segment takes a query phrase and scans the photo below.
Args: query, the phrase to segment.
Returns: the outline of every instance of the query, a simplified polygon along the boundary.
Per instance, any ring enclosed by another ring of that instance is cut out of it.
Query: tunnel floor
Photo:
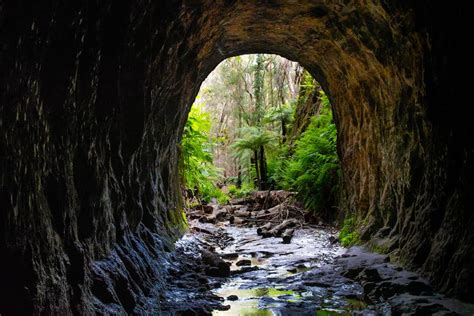
[[[338,231],[330,226],[302,225],[296,228],[290,243],[283,243],[280,237],[262,238],[257,232],[258,225],[251,221],[240,224],[221,216],[220,220],[189,219],[189,230],[177,243],[169,265],[168,290],[161,299],[165,306],[165,315],[391,315],[405,314],[414,315],[474,315],[474,306],[444,296],[434,291],[429,282],[416,273],[407,271],[390,261],[388,256],[370,252],[362,247],[343,248],[337,240]],[[214,219],[223,213],[221,206],[213,205],[213,211],[205,217]]]

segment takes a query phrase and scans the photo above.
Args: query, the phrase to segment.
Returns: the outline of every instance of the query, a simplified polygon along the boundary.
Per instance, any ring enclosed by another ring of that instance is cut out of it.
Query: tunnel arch
[[[6,268],[0,271],[1,312],[14,310],[21,303],[27,313],[88,314],[101,309],[95,305],[96,290],[109,289],[101,298],[118,300],[117,286],[127,302],[139,303],[144,291],[154,287],[148,280],[163,280],[154,260],[163,257],[158,249],[172,248],[172,242],[183,230],[177,171],[177,143],[189,109],[205,76],[223,59],[245,53],[275,53],[299,62],[315,76],[333,101],[344,180],[340,208],[357,216],[362,239],[369,240],[378,236],[399,261],[423,271],[441,290],[472,301],[473,283],[474,218],[472,214],[473,144],[472,109],[460,108],[450,112],[450,104],[463,102],[462,94],[470,89],[455,72],[472,59],[458,49],[466,38],[459,30],[469,30],[470,12],[460,4],[448,7],[425,0],[403,4],[397,1],[266,0],[258,3],[238,0],[169,0],[129,2],[108,1],[81,3],[6,3],[0,10],[2,45],[0,52],[0,87],[1,134],[0,199],[3,209],[0,219],[0,248]],[[51,204],[50,195],[65,190],[68,196]],[[130,273],[144,280],[143,288],[137,286]],[[106,260],[120,256],[122,265]],[[449,17],[457,19],[452,24],[444,23]],[[122,262],[137,262],[136,268]],[[79,190],[81,184],[92,190]]]
[[[359,219],[361,239],[367,241],[382,231],[382,247],[413,268],[421,267],[437,285],[452,294],[467,285],[455,276],[455,264],[449,270],[452,276],[446,278],[444,268],[448,259],[439,248],[452,247],[452,242],[440,246],[439,241],[447,232],[442,228],[443,216],[449,207],[440,200],[440,187],[432,182],[442,181],[443,175],[434,176],[436,165],[427,162],[435,147],[432,140],[433,127],[427,115],[428,105],[426,99],[426,53],[429,49],[429,35],[420,31],[420,22],[415,18],[418,8],[372,1],[361,3],[342,4],[326,1],[299,3],[292,1],[270,1],[262,6],[236,1],[213,3],[202,1],[195,20],[195,2],[184,3],[182,7],[181,24],[187,26],[184,31],[191,40],[186,49],[194,56],[197,68],[194,87],[198,87],[217,64],[228,57],[252,53],[267,53],[276,54],[298,62],[316,78],[336,106],[333,110],[338,132],[338,148],[343,170],[343,194],[339,207]],[[181,106],[187,112],[199,89],[194,88],[192,94]],[[445,283],[448,279],[460,281],[459,286]],[[185,114],[179,119],[178,130],[184,125]],[[458,248],[460,257],[466,252]]]
[[[193,52],[197,59],[198,74],[197,87],[217,65],[228,57],[252,53],[265,53],[276,54],[298,62],[313,75],[337,106],[333,109],[339,137],[338,150],[342,162],[346,192],[351,192],[340,207],[354,213],[366,223],[362,236],[367,239],[379,229],[387,225],[393,226],[397,222],[396,211],[384,212],[388,209],[397,210],[406,207],[399,203],[405,192],[410,189],[410,169],[404,167],[422,151],[419,145],[431,127],[425,119],[423,109],[420,105],[423,92],[422,71],[421,73],[423,40],[419,35],[399,29],[412,18],[412,12],[408,12],[397,21],[381,3],[372,2],[355,10],[348,10],[342,5],[321,1],[309,2],[302,4],[291,1],[276,1],[267,6],[259,6],[237,2],[204,5],[204,17],[188,24],[199,30],[193,37],[192,43],[199,43]],[[184,4],[184,10],[190,9],[190,14],[182,13],[183,17],[192,17],[193,7]],[[184,112],[188,111],[193,101],[187,101]],[[403,146],[408,148],[402,155],[398,148]],[[410,129],[409,123],[424,127]],[[179,126],[184,126],[184,118],[180,118]],[[219,32],[209,32],[214,26]],[[405,138],[400,140],[400,134],[404,134]],[[399,181],[392,183],[395,176]]]

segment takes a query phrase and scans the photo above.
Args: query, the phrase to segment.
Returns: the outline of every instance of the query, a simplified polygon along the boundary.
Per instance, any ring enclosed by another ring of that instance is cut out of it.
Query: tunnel
[[[384,231],[387,249],[406,267],[422,272],[441,292],[472,302],[474,295],[474,234],[473,197],[474,109],[468,106],[469,83],[456,73],[472,69],[472,59],[464,48],[471,11],[466,4],[445,5],[429,1],[384,1],[275,0],[255,1],[225,0],[168,0],[164,1],[36,1],[11,1],[0,4],[0,96],[0,152],[2,163],[0,167],[0,250],[2,265],[0,272],[0,314],[46,314],[145,313],[150,309],[149,297],[158,296],[163,287],[163,266],[167,254],[186,228],[178,178],[178,147],[188,112],[204,79],[225,58],[250,53],[274,53],[300,63],[319,81],[331,100],[338,133],[338,151],[343,173],[342,193],[337,207],[354,216],[363,242]],[[159,301],[153,309],[159,313]]]

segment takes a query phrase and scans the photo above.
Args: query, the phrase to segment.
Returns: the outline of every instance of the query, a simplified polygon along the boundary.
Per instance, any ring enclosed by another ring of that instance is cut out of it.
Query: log
[[[255,203],[261,204],[263,206],[269,205],[271,206],[279,204],[287,200],[293,196],[295,196],[295,192],[291,192],[282,190],[273,190],[269,192],[267,191],[259,191],[253,192],[251,196]]]
[[[245,220],[239,217],[231,216],[229,219],[230,224],[239,225],[243,224],[244,222],[245,224]]]
[[[233,215],[237,217],[242,217],[246,218],[251,216],[251,212],[250,212],[246,210],[239,210],[235,211]]]
[[[283,211],[287,210],[288,206],[286,203],[281,203],[269,209],[259,211],[255,217],[258,218],[262,218],[273,217],[277,215]]]
[[[272,227],[272,223],[271,222],[267,222],[266,224],[258,228],[257,229],[257,234],[258,236],[262,236],[263,231],[264,232],[268,232]]]
[[[216,211],[215,210],[214,217],[219,221],[224,221],[226,218],[228,214],[227,210],[225,209],[220,209]]]
[[[287,219],[280,224],[271,229],[268,233],[272,236],[275,237],[281,237],[281,236],[285,229],[295,227],[298,223],[296,220],[292,219]]]
[[[269,210],[265,209],[263,210],[259,210],[261,211],[256,212],[256,214],[255,214],[258,219],[259,216],[263,216],[262,217],[267,215],[268,213],[269,215]]]
[[[251,197],[245,197],[243,198],[237,198],[231,199],[230,204],[235,205],[250,204],[255,202],[253,198]]]
[[[282,233],[283,244],[287,244],[291,243],[292,238],[294,234],[294,229],[287,229]]]

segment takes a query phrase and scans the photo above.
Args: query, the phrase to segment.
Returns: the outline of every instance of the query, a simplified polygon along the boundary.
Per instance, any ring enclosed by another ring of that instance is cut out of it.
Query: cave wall
[[[146,1],[13,2],[0,4],[0,87],[0,153],[2,161],[0,168],[0,249],[4,268],[0,272],[0,313],[90,314],[96,312],[138,313],[159,308],[159,294],[163,287],[165,253],[184,229],[178,185],[177,162],[181,132],[189,109],[205,76],[224,58],[245,53],[275,53],[301,63],[318,80],[331,99],[339,137],[338,149],[343,169],[343,193],[340,209],[357,217],[362,239],[369,240],[381,227],[389,226],[388,249],[407,265],[423,270],[441,290],[470,300],[473,289],[473,255],[474,235],[472,231],[473,145],[472,109],[461,107],[452,112],[451,103],[461,101],[460,93],[466,85],[452,70],[467,65],[459,60],[462,35],[458,33],[470,11],[461,7],[445,8],[422,0],[403,5],[396,1],[310,1],[274,0],[258,3],[247,1],[174,0]],[[447,17],[457,18],[455,24],[443,25]]]

